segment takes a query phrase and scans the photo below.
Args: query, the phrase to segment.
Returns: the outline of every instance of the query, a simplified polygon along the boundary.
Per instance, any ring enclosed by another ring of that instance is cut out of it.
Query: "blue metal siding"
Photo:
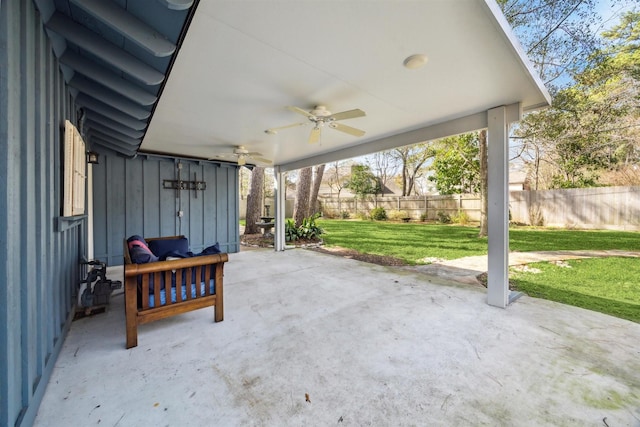
[[[96,258],[107,261],[108,265],[122,265],[122,239],[135,234],[151,237],[183,234],[189,238],[191,250],[196,253],[218,241],[224,252],[239,252],[238,174],[236,165],[141,154],[134,158],[125,158],[108,149],[100,149],[100,164],[94,166],[93,194],[94,204],[94,253]],[[178,164],[182,164],[180,179],[187,181],[206,181],[206,191],[164,189],[163,180],[178,180]],[[183,211],[183,217],[178,216],[179,211]]]
[[[39,15],[30,1],[0,2],[0,127],[0,251],[3,255],[0,265],[0,385],[0,426],[31,425],[72,317],[75,291],[84,269],[79,262],[86,251],[86,219],[80,218],[70,221],[60,219],[62,191],[61,184],[61,127],[66,118],[72,117],[72,102]]]

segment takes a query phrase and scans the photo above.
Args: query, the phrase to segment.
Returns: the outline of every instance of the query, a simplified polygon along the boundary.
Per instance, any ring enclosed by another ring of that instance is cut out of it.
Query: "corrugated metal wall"
[[[70,322],[73,306],[73,295],[84,271],[79,261],[86,252],[86,218],[60,219],[62,198],[61,173],[61,128],[65,118],[73,118],[71,99],[40,18],[31,1],[0,1],[0,254],[0,405],[0,426],[31,425]]]
[[[110,265],[121,265],[123,261],[123,239],[135,234],[150,237],[184,235],[188,237],[191,249],[195,254],[218,241],[223,252],[239,252],[239,232],[238,179],[237,166],[233,165],[147,155],[140,155],[132,159],[123,157],[103,148],[100,152],[100,164],[93,166],[94,248],[94,257],[106,261]],[[163,189],[163,180],[175,180],[180,179],[186,181],[205,181],[206,191]]]

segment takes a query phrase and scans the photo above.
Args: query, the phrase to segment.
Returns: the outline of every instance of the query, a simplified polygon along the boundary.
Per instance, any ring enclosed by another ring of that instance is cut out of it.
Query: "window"
[[[78,130],[70,121],[66,120],[64,134],[64,191],[63,216],[67,217],[70,216],[81,215],[85,213],[85,196],[86,174],[86,153],[85,144]]]

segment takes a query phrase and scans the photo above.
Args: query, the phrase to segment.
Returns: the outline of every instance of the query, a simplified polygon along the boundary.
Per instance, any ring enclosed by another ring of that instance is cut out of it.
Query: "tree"
[[[486,130],[483,130],[478,133],[479,163],[479,179],[480,183],[479,187],[481,207],[480,212],[480,229],[478,237],[486,237],[488,234],[488,171],[487,134]]]
[[[424,171],[423,167],[428,160],[433,157],[434,153],[429,143],[420,143],[413,145],[397,148],[392,151],[395,158],[400,162],[402,171],[401,172],[402,195],[407,196],[412,195],[416,178]]]
[[[296,190],[296,195],[294,205],[293,217],[296,227],[300,227],[304,219],[309,216],[309,207],[311,183],[313,171],[311,167],[300,169]]]
[[[367,162],[371,170],[378,179],[381,190],[381,195],[384,196],[384,191],[390,179],[397,174],[398,164],[398,158],[393,155],[393,151],[381,151],[383,152],[378,152],[369,157]]]
[[[598,45],[595,28],[598,21],[596,9],[597,0],[497,0],[507,20],[517,35],[527,54],[545,84],[553,89],[567,84],[567,77],[574,71],[580,68],[584,61]]]
[[[246,225],[244,235],[252,234],[256,234],[260,232],[260,228],[255,224],[260,221],[262,208],[264,173],[264,168],[256,166],[251,172],[250,187],[247,197]]]
[[[344,187],[349,189],[358,197],[363,199],[368,195],[380,193],[380,185],[376,176],[371,171],[369,166],[365,165],[353,165],[351,169],[351,178],[345,183]]]
[[[640,159],[640,112],[637,107],[640,96],[640,55],[638,48],[640,14],[631,12],[623,16],[622,23],[604,34],[609,45],[591,55],[589,65],[575,75],[575,84],[557,92],[550,109],[526,115],[515,135],[522,140],[522,155],[531,167],[536,184],[544,180],[544,186],[551,188],[584,187],[601,184],[599,176],[605,171],[631,169]],[[546,170],[548,177],[542,177],[541,170]]]
[[[344,187],[350,176],[350,171],[344,162],[334,162],[329,165],[328,171],[327,184],[331,190],[337,192],[338,204],[338,210],[341,211],[341,205],[340,196],[341,192]]]
[[[310,215],[314,215],[320,211],[317,199],[324,172],[325,166],[324,164],[315,167],[313,177],[313,183],[311,195],[309,203],[309,207],[308,211]]]
[[[472,133],[452,137],[444,138],[436,142],[434,150],[435,155],[432,167],[434,174],[429,178],[436,182],[436,187],[441,194],[476,193],[480,187],[480,168],[478,139],[478,134]]]

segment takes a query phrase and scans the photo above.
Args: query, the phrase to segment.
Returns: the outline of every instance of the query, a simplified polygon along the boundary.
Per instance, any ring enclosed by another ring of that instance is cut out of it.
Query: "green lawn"
[[[511,271],[510,276],[518,289],[530,295],[601,312],[640,323],[640,260],[632,258],[620,258],[616,257],[566,261],[571,269],[544,262],[529,265],[540,270],[537,274]],[[487,253],[487,238],[477,238],[478,228],[449,225],[341,220],[323,220],[317,222],[325,231],[323,238],[326,245],[350,248],[361,252],[392,256],[403,259],[410,264],[422,263],[424,258],[453,259]],[[640,232],[548,229],[519,227],[510,229],[510,251],[586,250],[606,250],[611,249],[640,251]]]
[[[535,263],[527,265],[531,269],[538,269],[540,273],[530,272],[523,272],[511,270],[510,277],[516,288],[531,296],[542,298],[592,310],[608,314],[640,323],[640,260],[632,258],[614,258],[597,258],[578,260],[568,260],[564,262],[565,267],[546,262]]]
[[[326,232],[323,236],[326,245],[347,247],[365,253],[396,256],[411,264],[421,263],[422,259],[429,257],[447,259],[453,259],[487,253],[487,238],[477,238],[478,228],[451,225],[343,220],[322,220],[317,222]],[[510,230],[510,251],[579,250],[596,250],[615,249],[640,251],[640,233],[612,231],[593,231],[529,228],[519,227]]]

